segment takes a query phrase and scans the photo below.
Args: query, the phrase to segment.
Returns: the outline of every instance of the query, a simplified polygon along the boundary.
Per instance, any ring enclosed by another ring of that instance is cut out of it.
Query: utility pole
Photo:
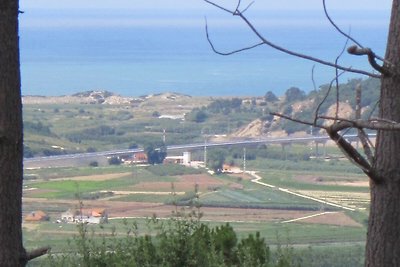
[[[166,141],[166,130],[164,127],[163,132],[163,142],[165,145]]]
[[[207,164],[207,138],[205,135],[204,140],[204,165],[206,168]]]
[[[243,151],[243,173],[247,172],[246,171],[246,149],[244,146]]]

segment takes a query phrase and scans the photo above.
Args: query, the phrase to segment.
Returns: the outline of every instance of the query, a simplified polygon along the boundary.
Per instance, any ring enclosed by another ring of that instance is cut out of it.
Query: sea
[[[206,19],[210,38],[215,48],[221,52],[229,52],[257,44],[260,40],[240,19],[221,13],[176,15],[140,14],[140,19],[132,19],[133,15],[126,11],[117,10],[107,11],[79,11],[71,12],[59,10],[35,10],[24,13],[21,18],[20,39],[22,87],[22,95],[42,95],[46,96],[65,95],[91,90],[106,90],[125,96],[139,96],[164,92],[173,92],[195,96],[262,96],[269,90],[280,96],[290,87],[295,86],[307,92],[331,81],[335,76],[335,69],[325,67],[315,63],[288,55],[265,45],[228,56],[219,55],[212,50],[206,36]],[[318,16],[313,13],[291,11],[283,15],[271,12],[254,14],[254,23],[260,34],[273,43],[292,50],[333,62],[338,58],[338,63],[343,66],[371,70],[365,57],[350,56],[345,53],[339,57],[343,48],[352,44],[329,24],[319,11]],[[371,47],[377,54],[384,56],[387,34],[388,14],[384,12],[376,14],[357,14],[357,22],[347,20],[353,15],[341,16],[339,20],[345,32],[349,33],[365,46]],[[353,78],[362,78],[359,74],[346,73],[340,76],[341,83]]]

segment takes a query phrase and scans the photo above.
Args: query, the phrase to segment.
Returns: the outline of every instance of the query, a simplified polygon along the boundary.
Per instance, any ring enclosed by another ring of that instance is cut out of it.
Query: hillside
[[[183,95],[178,93],[169,93],[169,92],[157,94],[147,95],[136,97],[127,97],[118,95],[108,91],[100,90],[95,91],[89,91],[77,93],[72,95],[56,96],[23,96],[22,101],[24,105],[46,105],[51,104],[55,105],[74,104],[84,104],[119,105],[130,105],[134,107],[141,107],[152,106],[160,104],[172,107],[185,105],[186,104],[190,104],[192,97],[187,95]],[[197,104],[204,104],[204,102],[200,100],[202,98],[196,98]],[[192,109],[194,105],[190,105],[186,108]]]
[[[38,96],[23,96],[24,112],[25,156],[49,155],[141,146],[151,143],[160,144],[165,137],[167,145],[202,142],[206,136],[208,140],[232,138],[256,138],[270,136],[302,135],[311,133],[310,127],[268,115],[271,112],[279,112],[302,120],[313,121],[318,105],[320,115],[334,116],[336,112],[336,90],[325,85],[318,90],[307,93],[295,87],[289,88],[283,96],[278,97],[268,91],[265,96],[249,97],[195,97],[174,93],[165,93],[134,97],[123,97],[107,91],[91,91],[79,93],[69,96],[50,97]],[[338,113],[340,117],[350,118],[354,116],[355,96],[354,88],[357,83],[361,83],[363,90],[362,106],[363,116],[369,116],[373,113],[379,91],[377,80],[368,79],[366,80],[351,80],[339,87],[339,108]],[[317,129],[312,129],[315,134]]]

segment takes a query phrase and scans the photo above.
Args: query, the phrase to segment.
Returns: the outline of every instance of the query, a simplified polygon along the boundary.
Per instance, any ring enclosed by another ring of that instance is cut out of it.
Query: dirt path
[[[323,213],[319,213],[315,214],[302,217],[289,220],[283,221],[280,223],[286,223],[295,222],[308,219],[311,218],[324,215],[329,214],[336,214],[339,212],[321,212]]]
[[[357,209],[350,208],[345,206],[330,202],[320,199],[313,197],[308,196],[303,194],[297,193],[285,188],[278,187],[274,185],[261,182],[259,181],[263,178],[258,175],[257,175],[255,171],[248,171],[246,172],[255,178],[256,179],[252,179],[251,182],[255,183],[272,188],[276,188],[280,191],[293,195],[307,199],[315,201],[321,203],[331,206],[351,211],[355,211]]]

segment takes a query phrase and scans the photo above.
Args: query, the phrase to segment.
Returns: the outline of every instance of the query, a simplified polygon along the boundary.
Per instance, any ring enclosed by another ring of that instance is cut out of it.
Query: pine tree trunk
[[[366,260],[365,265],[371,267],[386,267],[400,266],[400,131],[378,131],[376,150],[376,168],[385,180],[379,184],[371,183],[371,202],[366,251]],[[388,120],[400,122],[400,74],[382,77],[380,104],[380,117]],[[400,0],[393,0],[392,13],[385,59],[394,64],[395,72],[400,73],[400,9],[399,4]]]
[[[25,266],[25,252],[22,243],[21,216],[22,188],[22,172],[23,168],[22,163],[23,148],[22,125],[22,111],[20,85],[19,41],[18,38],[18,0],[0,0],[0,266]]]

